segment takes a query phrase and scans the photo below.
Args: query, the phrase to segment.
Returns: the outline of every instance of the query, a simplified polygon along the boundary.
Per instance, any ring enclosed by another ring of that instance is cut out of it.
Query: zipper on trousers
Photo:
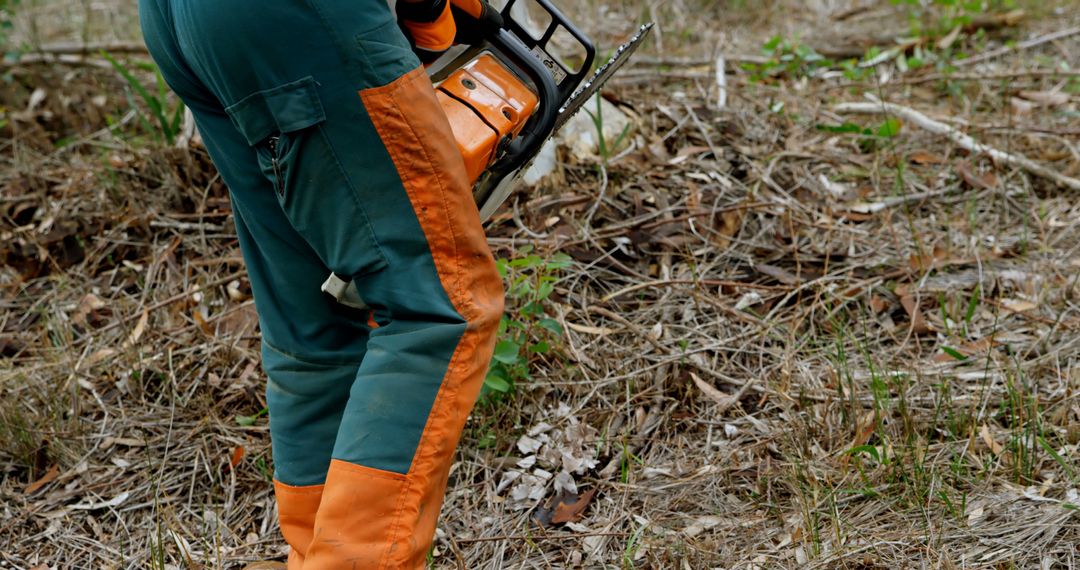
[[[280,137],[274,136],[269,139],[268,143],[271,154],[271,161],[274,177],[274,182],[276,190],[279,196],[284,197],[285,190],[277,150]]]

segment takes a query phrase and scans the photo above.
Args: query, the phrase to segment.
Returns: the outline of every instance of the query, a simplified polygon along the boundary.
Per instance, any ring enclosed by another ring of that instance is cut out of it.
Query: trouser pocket
[[[338,275],[355,276],[371,273],[385,267],[387,262],[371,228],[364,206],[325,131],[326,116],[318,92],[318,85],[312,77],[304,78],[275,88],[253,93],[226,109],[227,114],[256,154],[261,171],[273,188],[280,204],[291,224],[317,253],[325,265]]]

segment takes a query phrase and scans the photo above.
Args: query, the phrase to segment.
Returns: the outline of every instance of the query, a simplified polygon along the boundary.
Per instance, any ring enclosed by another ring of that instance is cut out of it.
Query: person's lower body
[[[291,547],[289,568],[421,568],[431,544],[454,450],[482,384],[502,309],[502,290],[456,146],[431,86],[383,0],[139,0],[145,39],[166,80],[191,108],[208,150],[231,191],[235,221],[260,319],[281,532]],[[369,310],[346,309],[318,289],[331,272],[352,279]]]

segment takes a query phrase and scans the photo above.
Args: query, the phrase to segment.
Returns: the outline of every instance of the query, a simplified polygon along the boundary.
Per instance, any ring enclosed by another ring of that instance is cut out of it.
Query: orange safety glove
[[[503,27],[503,20],[500,13],[485,0],[398,0],[396,7],[399,24],[421,61],[426,64],[433,62],[454,44],[476,44],[483,40],[485,33]]]

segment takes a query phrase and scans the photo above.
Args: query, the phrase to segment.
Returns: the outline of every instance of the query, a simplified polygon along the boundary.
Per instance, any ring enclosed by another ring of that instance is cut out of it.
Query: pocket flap
[[[288,133],[312,126],[325,120],[325,113],[317,92],[317,85],[313,77],[309,76],[294,82],[270,89],[253,93],[225,109],[232,122],[245,138],[249,145],[255,145],[275,133]]]

